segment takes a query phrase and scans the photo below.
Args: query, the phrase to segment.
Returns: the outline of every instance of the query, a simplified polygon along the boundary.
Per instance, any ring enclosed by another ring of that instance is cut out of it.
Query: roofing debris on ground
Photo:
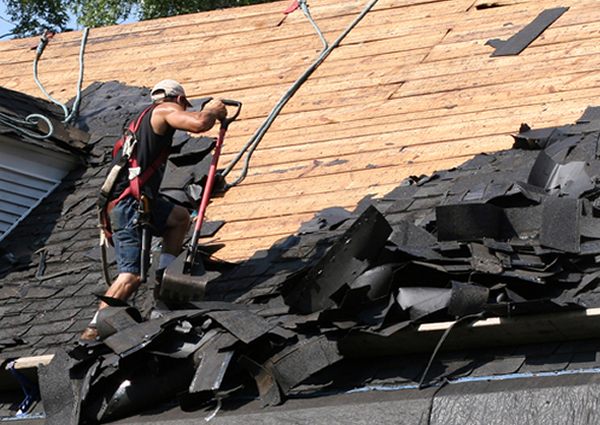
[[[100,318],[102,342],[84,343],[59,351],[49,365],[40,368],[39,375],[48,424],[71,424],[109,420],[141,411],[175,398],[183,409],[193,409],[240,395],[259,397],[263,407],[277,405],[298,392],[317,392],[341,377],[322,385],[309,386],[310,380],[350,357],[373,356],[368,346],[352,345],[352,338],[373,334],[384,341],[422,323],[560,312],[600,306],[600,192],[597,185],[600,174],[600,108],[589,108],[574,125],[537,130],[522,125],[513,149],[487,155],[483,153],[455,169],[409,178],[381,199],[365,198],[352,213],[336,208],[324,210],[292,236],[238,267],[207,263],[211,281],[207,284],[205,300],[149,301],[143,310],[114,300]],[[227,286],[241,273],[248,278],[247,288]]]

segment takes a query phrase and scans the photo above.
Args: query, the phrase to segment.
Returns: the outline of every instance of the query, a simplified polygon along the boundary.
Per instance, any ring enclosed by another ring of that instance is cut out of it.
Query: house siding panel
[[[60,180],[52,179],[28,174],[22,171],[13,169],[0,165],[0,241],[48,195],[49,195],[60,182]]]

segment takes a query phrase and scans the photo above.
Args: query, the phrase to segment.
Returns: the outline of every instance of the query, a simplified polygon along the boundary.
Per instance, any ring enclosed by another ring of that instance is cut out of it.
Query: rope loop
[[[30,137],[37,139],[46,139],[52,136],[54,130],[54,126],[48,117],[40,114],[30,114],[23,120],[17,119],[3,113],[0,113],[0,122],[7,126],[16,130]],[[22,126],[31,127],[37,126],[40,120],[44,121],[48,127],[48,131],[46,135],[41,135],[22,128]]]
[[[48,39],[45,34],[40,41],[35,59],[33,65],[33,73],[34,79],[40,89],[51,102],[61,107],[65,117],[62,123],[68,123],[74,118],[78,111],[81,95],[81,90],[83,78],[84,63],[83,59],[89,31],[89,28],[85,28],[81,43],[79,55],[79,72],[76,96],[71,113],[65,104],[55,99],[45,90],[38,77],[38,64],[45,46],[48,42]]]

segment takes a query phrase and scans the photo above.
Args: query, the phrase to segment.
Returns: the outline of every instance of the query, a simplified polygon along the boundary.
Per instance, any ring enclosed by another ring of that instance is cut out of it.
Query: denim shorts
[[[140,265],[141,243],[141,229],[136,225],[138,201],[133,197],[129,196],[118,202],[108,215],[110,220],[112,231],[112,235],[116,254],[118,273],[132,273],[139,274],[141,269]],[[162,236],[166,229],[167,220],[175,205],[163,199],[159,199],[156,203],[154,214],[154,223],[153,236]]]

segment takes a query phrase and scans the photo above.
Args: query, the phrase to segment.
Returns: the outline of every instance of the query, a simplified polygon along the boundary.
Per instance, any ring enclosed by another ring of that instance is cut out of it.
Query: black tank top
[[[136,151],[138,164],[140,168],[140,175],[153,164],[165,149],[170,149],[175,129],[170,127],[164,135],[156,134],[152,128],[150,121],[156,105],[154,105],[143,117],[136,133],[137,141]],[[166,165],[166,158],[144,185],[140,189],[141,194],[146,195],[150,200],[153,205],[156,200]],[[119,175],[116,181],[111,195],[110,200],[117,199],[121,194],[129,185],[129,173],[126,166]],[[113,165],[117,162],[121,155],[120,150],[113,160]]]

